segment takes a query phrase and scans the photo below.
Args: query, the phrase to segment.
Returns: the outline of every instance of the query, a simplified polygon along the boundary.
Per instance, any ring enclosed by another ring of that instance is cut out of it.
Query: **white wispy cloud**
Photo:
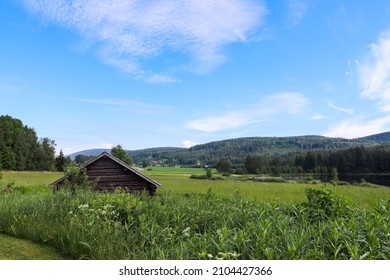
[[[357,66],[362,89],[361,96],[371,99],[379,101],[379,107],[382,112],[390,112],[390,30],[381,34],[377,43],[372,44],[369,46],[370,50],[369,54],[365,61],[359,61]]]
[[[212,132],[226,130],[235,129],[247,125],[251,123],[251,119],[243,112],[234,112],[230,113],[227,113],[221,116],[212,116],[194,120],[187,123],[185,127],[192,129],[207,132]]]
[[[288,7],[289,19],[293,24],[297,24],[302,20],[305,15],[307,11],[307,5],[304,1],[300,0],[290,0],[288,3]]]
[[[380,34],[378,42],[369,45],[368,53],[364,59],[359,61],[355,59],[354,66],[356,67],[361,88],[360,97],[378,101],[378,111],[387,114],[390,110],[390,31]],[[327,136],[353,138],[379,133],[390,130],[390,115],[383,115],[383,116],[368,120],[361,116],[355,116],[334,124],[330,126],[328,130],[324,135]],[[328,105],[333,109],[353,115],[354,111],[348,108],[343,108],[336,106],[329,102]],[[348,61],[349,70],[346,74],[349,76],[353,74],[352,61]]]
[[[198,144],[199,144],[199,143],[189,140],[184,140],[182,143],[183,147],[188,148],[192,147]]]
[[[352,115],[353,113],[354,115],[354,110],[351,108],[345,108],[337,106],[330,102],[328,102],[328,106],[338,111]]]
[[[357,117],[345,120],[336,124],[331,125],[329,129],[324,134],[324,136],[333,137],[354,138],[366,136],[379,133],[390,130],[390,116],[386,116],[384,117],[371,120],[366,120],[360,116],[361,117]]]
[[[153,84],[160,84],[175,83],[179,82],[178,80],[171,77],[167,75],[161,74],[153,74],[145,79],[145,81],[146,81]]]
[[[185,63],[195,69],[211,69],[225,60],[222,49],[225,45],[235,42],[245,42],[259,32],[258,28],[261,24],[267,12],[263,1],[249,0],[154,0],[150,1],[132,0],[43,0],[24,0],[25,5],[29,11],[47,21],[55,23],[79,32],[85,40],[98,48],[97,52],[105,63],[118,67],[140,79],[156,81],[154,70],[144,68],[144,62],[168,52],[183,55],[189,60]],[[163,79],[157,79],[160,82],[173,82],[167,76]]]
[[[219,115],[214,115],[190,121],[186,123],[185,127],[191,129],[207,132],[212,132],[236,129],[249,125],[263,122],[275,115],[284,113],[295,114],[300,113],[305,106],[309,104],[309,101],[303,94],[295,92],[283,92],[266,97],[257,104],[249,106],[245,109],[226,112]]]
[[[171,109],[171,107],[166,105],[162,105],[143,102],[125,99],[99,99],[77,98],[61,98],[64,99],[71,100],[81,102],[99,104],[106,106],[116,107],[120,107],[124,108],[129,112],[133,111],[133,112],[145,115],[160,115],[161,113]]]
[[[314,115],[310,117],[310,119],[315,120],[323,120],[328,118],[328,117],[317,113],[315,114]]]

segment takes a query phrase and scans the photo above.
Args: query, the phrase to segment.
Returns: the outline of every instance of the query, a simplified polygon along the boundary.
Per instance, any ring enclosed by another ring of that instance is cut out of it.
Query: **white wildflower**
[[[190,227],[188,227],[182,231],[183,236],[188,237],[190,236],[190,229],[191,231]]]
[[[84,208],[88,208],[90,206],[87,204],[81,204],[77,207],[80,209]]]

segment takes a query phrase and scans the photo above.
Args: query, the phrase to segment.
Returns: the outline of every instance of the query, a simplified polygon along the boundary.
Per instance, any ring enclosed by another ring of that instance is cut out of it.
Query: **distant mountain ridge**
[[[193,165],[198,163],[199,161],[213,163],[223,158],[237,159],[240,163],[244,157],[249,154],[261,154],[268,157],[302,151],[311,150],[330,150],[345,149],[360,146],[368,147],[383,144],[390,143],[390,132],[382,133],[354,139],[336,138],[313,135],[297,136],[275,137],[247,137],[230,139],[211,142],[194,146],[190,148],[168,147],[159,147],[127,151],[135,163],[147,159],[151,159],[163,161],[173,165],[177,164],[182,165]],[[104,151],[110,151],[110,149],[93,149],[81,151],[70,155],[71,159],[78,155],[97,155]]]
[[[376,134],[368,136],[367,136],[360,138],[356,138],[356,140],[363,141],[372,141],[380,143],[390,143],[390,132],[386,132],[382,133]]]
[[[110,149],[87,149],[89,150],[84,150],[67,155],[69,157],[72,159],[79,155],[90,156],[97,156],[104,152],[109,152],[112,150]]]

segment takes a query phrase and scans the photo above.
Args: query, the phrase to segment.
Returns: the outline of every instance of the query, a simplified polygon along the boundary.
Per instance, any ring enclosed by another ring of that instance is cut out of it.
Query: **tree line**
[[[216,165],[217,170],[222,173],[235,173],[242,174],[246,173],[253,174],[269,174],[277,176],[284,174],[297,174],[308,173],[317,174],[320,176],[329,176],[335,169],[339,173],[364,174],[375,173],[390,173],[390,144],[385,144],[372,147],[357,147],[339,150],[327,151],[317,151],[311,150],[303,152],[298,152],[281,155],[276,155],[269,157],[259,154],[248,154],[244,159],[243,164],[237,165],[233,165],[231,160],[227,158],[220,160]]]
[[[51,171],[56,170],[55,149],[55,141],[46,137],[42,138],[38,138],[35,130],[23,124],[21,120],[13,118],[7,115],[2,115],[0,118],[0,168],[8,170],[16,170],[20,171],[27,170],[46,170]]]

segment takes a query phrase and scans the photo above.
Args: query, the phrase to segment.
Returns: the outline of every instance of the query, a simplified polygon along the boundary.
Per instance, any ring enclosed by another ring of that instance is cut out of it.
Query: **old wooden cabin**
[[[118,187],[129,192],[148,192],[152,197],[155,193],[157,188],[161,185],[156,181],[143,174],[114,156],[104,151],[102,154],[80,166],[85,169],[89,180],[97,180],[97,183],[94,189],[97,191],[112,192]],[[67,176],[63,176],[63,177],[53,182],[48,186],[53,186],[58,190],[60,188]]]

